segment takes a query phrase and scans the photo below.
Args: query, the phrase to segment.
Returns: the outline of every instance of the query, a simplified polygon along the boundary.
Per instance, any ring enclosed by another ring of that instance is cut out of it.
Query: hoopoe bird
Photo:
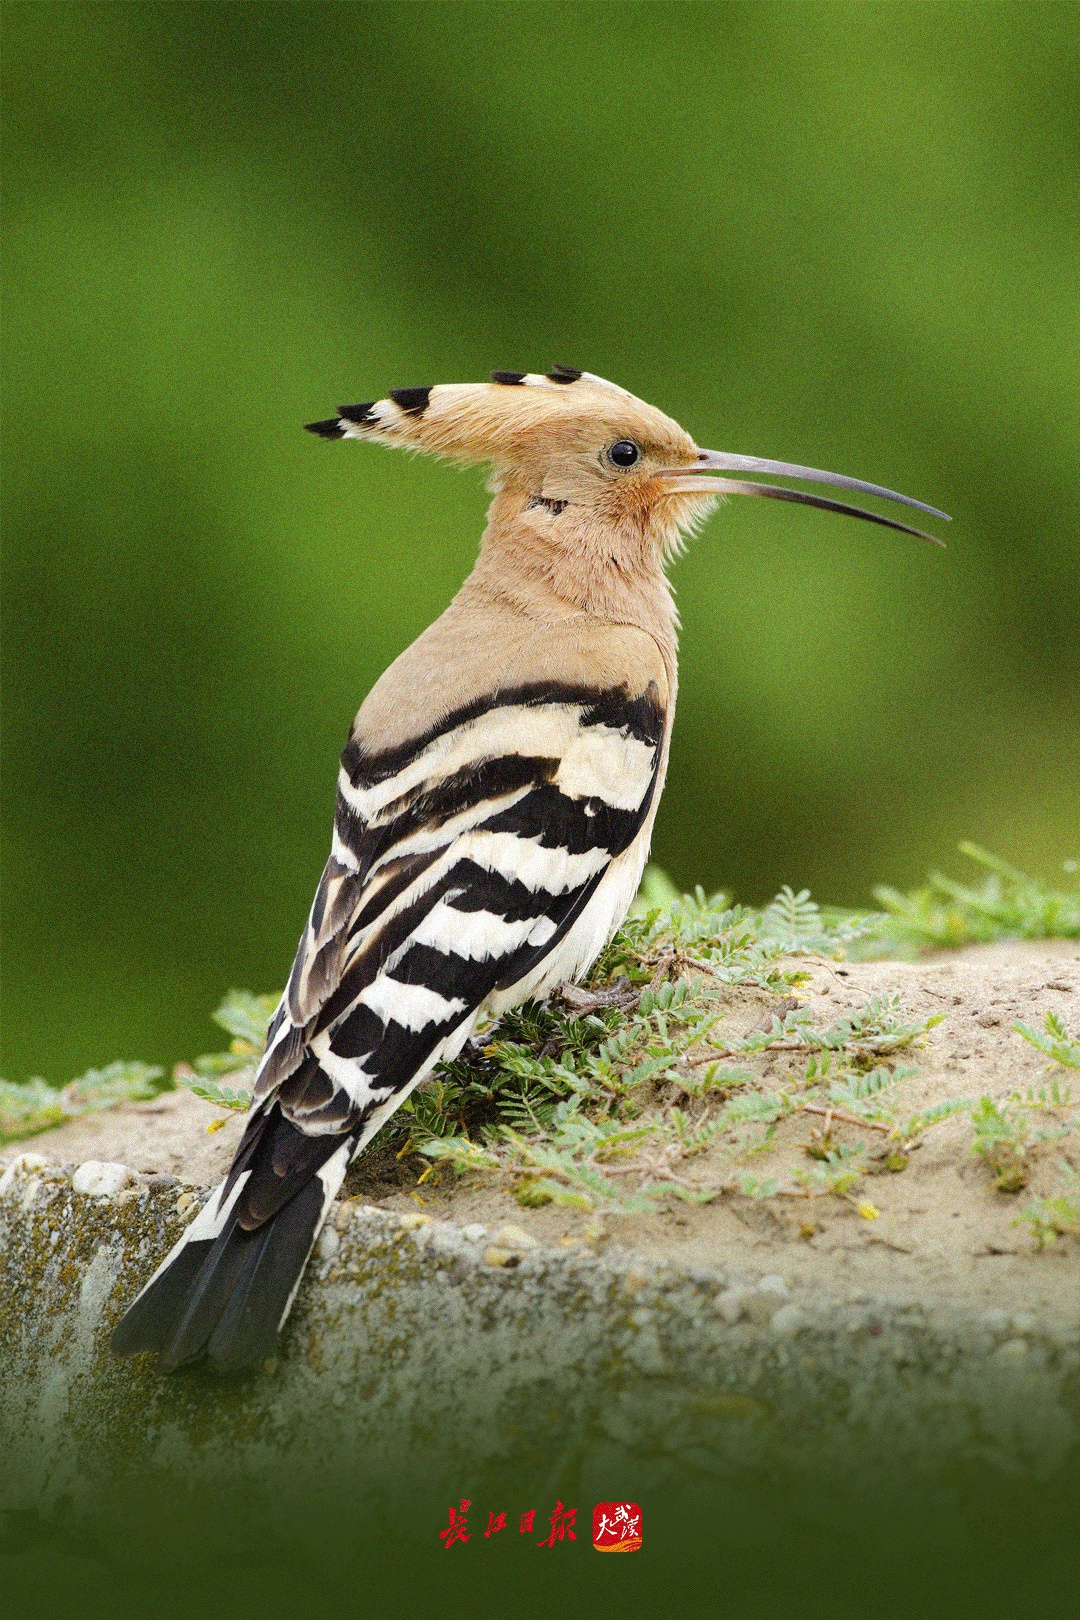
[[[702,449],[671,417],[598,376],[559,366],[546,375],[494,372],[491,382],[402,389],[309,426],[318,435],[415,449],[491,466],[493,498],[475,567],[447,609],[378,679],[360,709],[341,760],[332,846],[284,994],[272,1020],[243,1136],[228,1174],[136,1299],[112,1336],[116,1354],[156,1350],[163,1371],[204,1356],[220,1371],[253,1364],[272,1354],[310,1253],[350,1163],[434,1066],[457,1055],[478,1024],[585,972],[622,922],[639,886],[667,768],[677,687],[677,616],[664,565],[719,497],[733,493],[809,504],[917,535],[908,525],[814,494],[719,474],[770,474],[881,496],[944,519],[945,513],[870,483],[791,464]]]

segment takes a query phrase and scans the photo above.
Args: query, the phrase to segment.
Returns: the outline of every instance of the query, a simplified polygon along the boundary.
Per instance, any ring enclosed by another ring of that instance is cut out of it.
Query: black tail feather
[[[164,1373],[204,1356],[217,1371],[230,1371],[258,1364],[274,1353],[278,1330],[309,1256],[330,1194],[319,1176],[315,1174],[294,1198],[255,1231],[245,1231],[232,1213],[218,1238],[185,1243],[168,1267],[133,1304],[112,1335],[111,1348],[119,1357],[151,1349],[159,1354],[159,1369]]]
[[[134,1302],[113,1332],[111,1339],[111,1351],[120,1358],[146,1351],[161,1352],[177,1318],[183,1312],[202,1267],[214,1246],[214,1239],[190,1241],[181,1248],[167,1268]]]
[[[250,1234],[239,1228],[234,1213],[209,1252],[162,1347],[159,1360],[159,1369],[165,1373],[202,1356],[228,1304],[234,1288],[242,1286],[249,1267],[272,1237],[272,1223]]]
[[[277,1332],[289,1307],[324,1216],[341,1183],[355,1137],[336,1134],[306,1135],[284,1116],[276,1103],[250,1117],[226,1180],[202,1210],[166,1265],[135,1301],[112,1335],[112,1351],[121,1356],[147,1350],[157,1351],[163,1373],[204,1356],[220,1371],[256,1364],[273,1354]]]
[[[260,1361],[273,1354],[279,1326],[312,1247],[323,1206],[321,1181],[316,1176],[280,1213],[259,1230],[244,1237],[259,1239],[265,1231],[268,1240],[251,1252],[207,1346],[208,1359],[222,1372]]]

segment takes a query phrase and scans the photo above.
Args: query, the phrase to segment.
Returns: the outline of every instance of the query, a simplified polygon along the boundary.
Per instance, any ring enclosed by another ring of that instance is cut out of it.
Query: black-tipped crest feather
[[[355,425],[368,425],[378,421],[373,414],[376,401],[372,401],[351,405],[338,405],[339,416],[345,421]]]
[[[424,387],[399,389],[391,391],[389,398],[403,410],[409,416],[418,417],[422,415],[428,406],[432,389],[431,385]]]

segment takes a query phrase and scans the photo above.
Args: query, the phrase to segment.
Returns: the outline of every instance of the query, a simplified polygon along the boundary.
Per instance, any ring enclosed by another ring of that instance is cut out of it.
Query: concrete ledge
[[[1002,1310],[973,1314],[866,1296],[838,1298],[789,1287],[782,1278],[681,1269],[623,1250],[547,1249],[518,1234],[397,1215],[353,1203],[339,1205],[325,1231],[275,1362],[247,1379],[213,1380],[198,1371],[160,1379],[149,1357],[118,1364],[107,1355],[107,1337],[122,1310],[207,1195],[165,1178],[134,1175],[113,1193],[77,1192],[69,1171],[26,1153],[0,1181],[0,1447],[6,1502],[49,1501],[136,1452],[144,1464],[200,1476],[255,1472],[286,1454],[298,1473],[360,1448],[370,1462],[433,1439],[447,1470],[497,1456],[511,1443],[550,1448],[563,1429],[580,1445],[716,1466],[783,1458],[785,1467],[820,1466],[823,1447],[839,1464],[885,1443],[912,1467],[929,1466],[930,1451],[1041,1476],[1080,1456],[1080,1332]]]

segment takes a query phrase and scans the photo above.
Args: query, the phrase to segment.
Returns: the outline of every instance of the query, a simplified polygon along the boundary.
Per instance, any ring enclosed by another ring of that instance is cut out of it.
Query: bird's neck
[[[598,623],[631,625],[648,633],[656,642],[673,676],[676,662],[678,618],[671,588],[664,572],[662,540],[646,531],[624,534],[598,522],[564,520],[564,514],[554,514],[508,492],[497,496],[491,507],[477,562],[461,593],[472,600],[487,599],[537,622],[559,622],[583,615],[597,619]]]

